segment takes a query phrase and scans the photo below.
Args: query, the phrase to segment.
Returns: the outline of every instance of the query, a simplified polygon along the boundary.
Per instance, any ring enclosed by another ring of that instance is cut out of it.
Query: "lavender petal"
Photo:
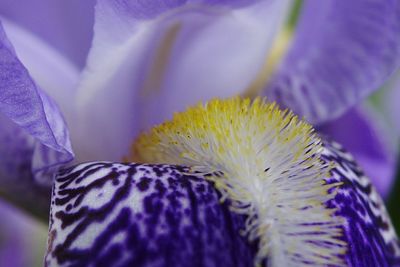
[[[79,128],[82,132],[80,136],[82,141],[77,147],[77,157],[84,161],[103,160],[120,160],[128,153],[128,149],[133,140],[139,132],[168,119],[176,112],[182,111],[189,105],[215,97],[228,97],[245,91],[259,72],[264,63],[273,39],[282,22],[288,6],[288,1],[217,1],[213,0],[193,1],[157,1],[153,2],[133,1],[116,1],[100,0],[97,6],[94,41],[88,59],[88,63],[79,88],[78,97]]]
[[[26,215],[16,208],[1,200],[0,201],[0,211],[2,218],[0,222],[0,266],[4,267],[9,266],[17,267],[32,266],[40,266],[43,261],[43,252],[45,248],[46,230],[46,225],[41,223]]]
[[[395,176],[396,162],[395,152],[390,148],[385,131],[377,121],[377,117],[369,111],[360,107],[352,109],[339,118],[321,125],[318,130],[325,135],[341,144],[348,151],[353,155],[355,159],[365,172],[382,197],[387,197],[390,192]]]
[[[71,160],[73,156],[68,132],[63,118],[57,106],[36,84],[30,76],[27,70],[17,57],[0,23],[0,121],[1,119],[0,149],[3,153],[0,162],[0,180],[2,191],[23,202],[30,198],[31,194],[35,194],[37,186],[40,192],[39,199],[43,199],[41,195],[44,195],[44,199],[48,199],[48,195],[53,176],[53,171],[63,164]],[[39,210],[44,211],[42,203],[49,204],[38,200],[39,203],[30,202],[31,207],[37,204]],[[25,188],[25,191],[20,191],[19,188]]]
[[[74,129],[75,113],[76,89],[80,76],[79,69],[64,56],[38,36],[31,32],[8,20],[3,20],[3,26],[8,38],[12,44],[19,59],[28,71],[30,75],[37,85],[45,91],[59,106],[61,111],[71,130]]]
[[[385,80],[399,67],[400,49],[400,3],[395,0],[382,1],[366,0],[357,0],[349,2],[331,0],[325,1],[311,0],[305,1],[296,30],[292,46],[264,92],[270,99],[275,100],[314,123],[318,123],[339,117],[347,110],[369,94],[380,87]]]
[[[0,3],[0,16],[12,21],[43,39],[74,63],[78,67],[83,68],[91,42],[93,33],[94,13],[95,0],[73,0],[63,1],[41,0],[2,0]]]

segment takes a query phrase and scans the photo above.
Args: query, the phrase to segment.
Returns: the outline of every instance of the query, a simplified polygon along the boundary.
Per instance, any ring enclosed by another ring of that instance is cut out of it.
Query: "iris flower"
[[[1,4],[2,25],[0,29],[0,171],[1,193],[6,199],[45,219],[51,205],[49,233],[45,264],[51,266],[249,266],[255,265],[282,266],[322,265],[385,266],[400,264],[398,241],[379,195],[354,159],[337,143],[331,140],[336,138],[351,150],[382,193],[386,193],[390,185],[392,159],[370,119],[355,105],[381,85],[399,65],[400,43],[400,7],[396,1],[304,1],[296,31],[292,33],[283,26],[291,6],[291,1],[213,1],[120,1],[98,0],[95,11],[94,35],[85,65],[90,16],[72,21],[66,14],[81,4],[90,11],[90,2],[69,2],[56,13],[54,1],[6,2]],[[216,99],[183,112],[186,107],[215,98],[263,95],[280,105],[268,103],[262,97],[252,101],[244,98]],[[289,108],[319,129],[317,134],[310,124],[281,108]],[[65,168],[73,160],[77,165]],[[171,120],[173,112],[180,112]]]

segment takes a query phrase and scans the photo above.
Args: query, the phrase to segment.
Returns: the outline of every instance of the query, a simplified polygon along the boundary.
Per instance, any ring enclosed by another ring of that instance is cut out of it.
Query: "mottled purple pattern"
[[[128,14],[134,18],[141,19],[150,19],[155,17],[165,12],[174,10],[178,8],[194,6],[205,6],[203,7],[212,6],[218,6],[231,8],[232,7],[242,7],[261,0],[155,0],[151,1],[133,0],[118,0],[113,3],[115,9],[126,14]],[[109,0],[100,0],[103,1],[111,2]]]
[[[257,244],[249,245],[239,231],[244,228],[244,218],[229,210],[229,201],[221,204],[218,200],[221,195],[215,190],[214,185],[200,176],[187,175],[188,168],[176,166],[125,164],[102,162],[94,162],[76,166],[59,173],[55,185],[52,198],[51,217],[46,262],[47,266],[111,266],[222,266],[253,266]],[[351,156],[335,143],[326,140],[321,159],[336,163],[326,183],[342,182],[334,198],[326,203],[327,207],[337,209],[335,215],[344,218],[343,235],[338,237],[347,243],[347,251],[343,258],[348,266],[395,266],[400,264],[400,252],[399,243],[382,201],[367,177],[365,177]],[[327,244],[317,239],[308,241],[323,246]]]
[[[328,136],[342,145],[345,149],[351,153],[379,192],[381,196],[386,197],[389,195],[395,174],[395,153],[390,148],[388,141],[388,137],[386,133],[379,123],[378,118],[368,110],[361,108],[353,108],[337,119],[318,126],[318,131]]]
[[[326,141],[322,159],[328,162],[333,160],[336,164],[331,173],[331,177],[327,179],[328,183],[342,182],[334,199],[327,203],[328,207],[338,209],[336,214],[345,218],[346,222],[343,226],[344,233],[343,240],[349,244],[346,259],[348,266],[400,266],[400,251],[399,242],[382,200],[369,180],[363,173],[350,154],[347,153],[339,144]]]
[[[36,84],[30,76],[27,70],[19,60],[16,55],[14,50],[7,38],[1,24],[0,25],[0,112],[7,118],[17,125],[36,140],[33,145],[34,147],[34,155],[31,162],[32,170],[35,175],[40,181],[48,184],[51,180],[45,174],[56,166],[71,160],[73,156],[68,133],[64,120],[57,106]],[[12,138],[9,142],[16,142]]]
[[[299,22],[291,48],[266,89],[265,93],[272,100],[276,100],[281,104],[304,116],[310,121],[316,123],[340,116],[350,107],[378,88],[399,65],[400,45],[400,2],[396,0],[387,0],[383,1],[367,0],[338,1],[334,0],[310,0],[304,2]]]
[[[97,162],[82,164],[62,172],[57,176],[53,194],[46,266],[178,266],[248,266],[253,266],[254,247],[247,246],[246,238],[238,234],[244,222],[242,217],[230,212],[226,201],[222,205],[219,201],[220,196],[215,190],[213,185],[202,178],[183,174],[187,169],[179,167],[160,165],[146,165]]]

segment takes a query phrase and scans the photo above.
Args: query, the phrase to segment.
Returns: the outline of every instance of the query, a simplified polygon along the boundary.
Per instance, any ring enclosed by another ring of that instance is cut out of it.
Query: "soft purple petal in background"
[[[32,164],[35,147],[35,142],[34,138],[4,115],[0,113],[0,153],[1,157],[0,164],[0,192],[1,196],[30,212],[45,219],[48,217],[48,213],[51,189],[51,185],[42,185],[38,183],[33,176],[32,169]]]
[[[335,118],[344,113],[347,109],[378,88],[399,65],[400,49],[400,2],[396,0],[379,1],[371,0],[338,1],[333,0],[310,0],[304,2],[299,21],[291,48],[264,93],[299,114],[305,116],[307,120],[316,123]]]
[[[181,111],[189,105],[215,97],[227,97],[243,92],[257,75],[265,60],[273,39],[283,20],[289,5],[287,1],[158,1],[154,2],[134,1],[113,1],[101,0],[96,8],[96,18],[94,42],[79,91],[78,108],[82,141],[77,148],[77,155],[80,160],[94,160],[98,159],[119,160],[127,153],[130,144],[138,132],[171,117],[173,112]]]
[[[206,267],[229,266],[245,267],[253,265],[255,246],[248,245],[245,237],[238,233],[244,226],[243,217],[231,212],[227,202],[221,203],[219,194],[211,183],[200,177],[183,174],[188,172],[187,168],[163,165],[124,164],[101,162],[85,163],[64,171],[56,178],[52,199],[51,217],[46,262],[47,266],[148,266],[173,266],[177,267],[202,266]]]
[[[84,66],[87,54],[91,43],[93,31],[93,21],[95,0],[2,0],[0,3],[0,15],[18,24],[39,36],[45,40],[81,68]]]
[[[31,194],[35,194],[36,187],[31,185],[38,183],[37,187],[45,186],[44,192],[40,189],[40,193],[44,193],[44,198],[48,198],[48,187],[52,181],[52,171],[60,165],[69,161],[73,158],[68,132],[62,116],[56,105],[35,83],[17,56],[0,23],[0,117],[1,121],[0,148],[2,152],[0,160],[0,176],[1,188],[8,193],[8,197],[29,201]],[[38,210],[44,211],[46,209],[41,205],[47,202],[38,200],[38,204],[31,201],[31,205],[37,205]],[[25,188],[26,194],[23,194],[24,190],[19,191],[19,188]],[[8,187],[16,189],[8,191]]]
[[[389,195],[395,174],[396,167],[396,157],[393,149],[390,148],[385,131],[378,122],[377,117],[367,110],[360,108],[353,108],[337,119],[321,125],[318,130],[329,137],[343,145],[355,158],[377,189],[380,194],[384,197]]]
[[[36,267],[43,266],[43,252],[45,249],[45,242],[47,234],[46,225],[40,223],[22,213],[17,209],[3,202],[0,202],[0,212],[1,216],[0,225],[0,267]]]

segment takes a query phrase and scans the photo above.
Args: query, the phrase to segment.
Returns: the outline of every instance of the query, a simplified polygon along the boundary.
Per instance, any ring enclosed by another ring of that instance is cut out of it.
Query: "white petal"
[[[138,12],[137,3],[132,1],[124,4],[107,1],[100,1],[96,9],[96,19],[94,43],[88,59],[88,65],[78,92],[80,140],[82,141],[76,151],[81,160],[94,160],[98,159],[119,160],[127,153],[129,146],[138,132],[171,116],[173,112],[182,110],[188,105],[215,97],[227,97],[243,92],[257,75],[265,60],[273,39],[283,20],[290,2],[286,1],[252,1],[246,5],[206,3],[194,4],[184,4],[177,8],[169,8],[163,13],[157,9],[152,13]]]

